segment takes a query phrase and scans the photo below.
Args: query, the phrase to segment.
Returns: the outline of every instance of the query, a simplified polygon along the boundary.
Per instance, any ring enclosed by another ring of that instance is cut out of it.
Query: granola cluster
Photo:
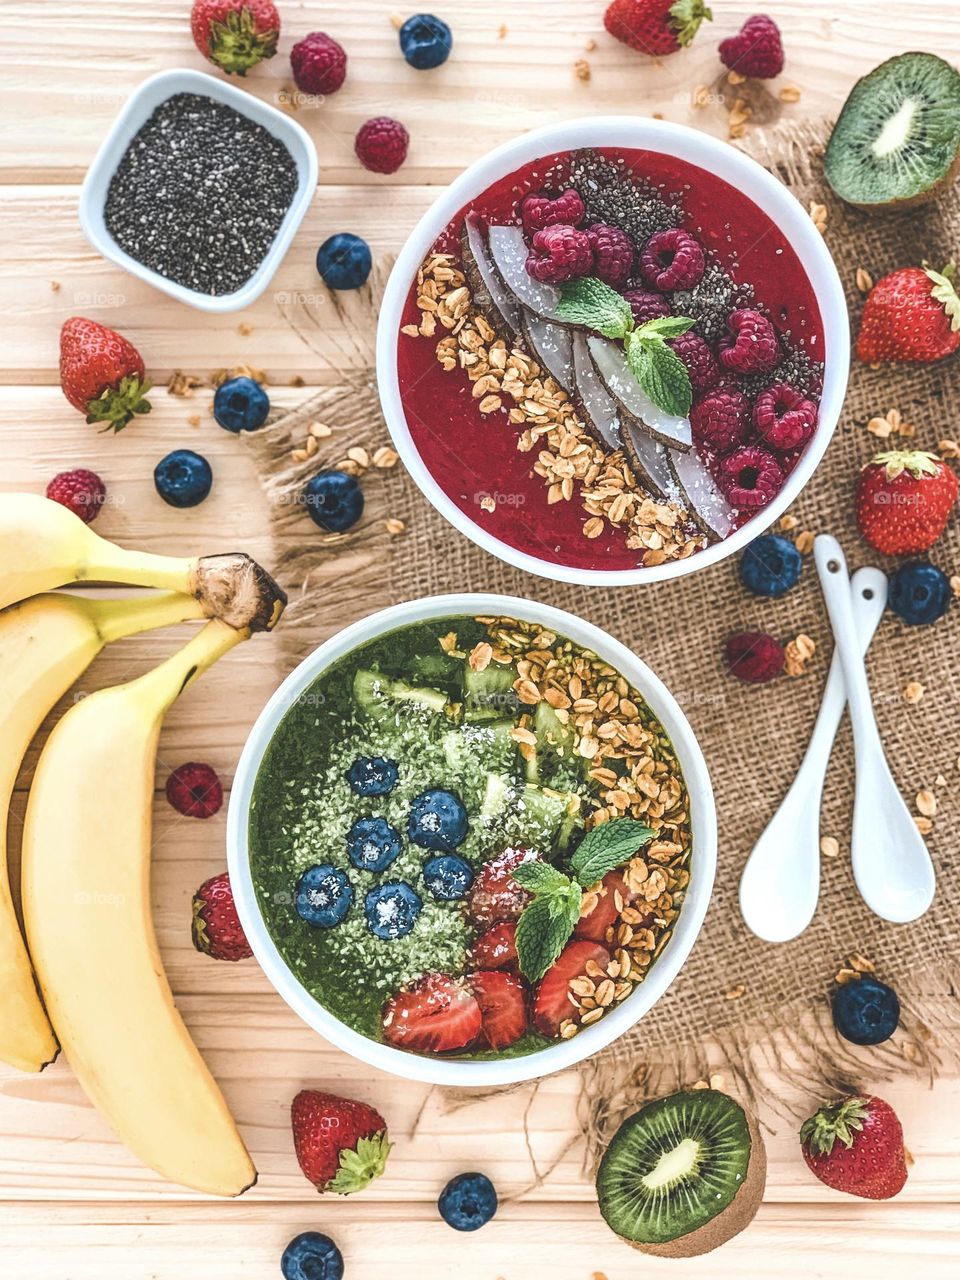
[[[431,253],[417,274],[417,305],[421,312],[420,324],[404,326],[402,332],[410,336],[435,337],[439,325],[445,332],[437,343],[436,357],[445,372],[463,370],[472,384],[472,395],[481,413],[489,414],[506,408],[509,422],[520,429],[516,448],[525,454],[538,450],[532,471],[548,485],[548,502],[572,501],[577,492],[587,517],[582,530],[587,539],[600,538],[608,524],[623,531],[627,548],[641,552],[641,564],[651,566],[686,557],[705,544],[702,535],[690,533],[683,509],[675,503],[656,501],[639,486],[621,452],[606,453],[586,430],[566,392],[526,352],[498,335],[485,316],[473,304],[465,277],[450,254]]]

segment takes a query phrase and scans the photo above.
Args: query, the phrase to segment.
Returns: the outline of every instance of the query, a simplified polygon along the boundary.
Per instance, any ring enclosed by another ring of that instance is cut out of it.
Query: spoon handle
[[[819,534],[815,541],[814,556],[843,674],[857,754],[861,756],[872,748],[879,737],[864,665],[857,639],[849,577],[845,557],[838,541],[829,534]]]

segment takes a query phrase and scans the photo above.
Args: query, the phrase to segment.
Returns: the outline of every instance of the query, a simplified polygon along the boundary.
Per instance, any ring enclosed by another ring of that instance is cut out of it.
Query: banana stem
[[[125,549],[94,534],[92,542],[82,564],[77,566],[77,581],[92,581],[121,582],[132,585],[151,586],[193,595],[196,588],[197,558],[178,558]]]
[[[212,619],[182,648],[155,668],[134,682],[158,716],[163,716],[179,695],[222,656],[237,644],[249,638],[250,628],[236,629],[219,619]]]
[[[164,592],[151,595],[116,599],[92,599],[85,602],[91,618],[105,645],[122,638],[145,631],[174,625],[180,622],[206,616],[203,606],[197,599],[177,592]]]

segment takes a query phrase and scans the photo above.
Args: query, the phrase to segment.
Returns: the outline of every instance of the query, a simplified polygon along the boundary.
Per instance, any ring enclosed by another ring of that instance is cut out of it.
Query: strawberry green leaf
[[[852,1147],[856,1134],[862,1130],[870,1111],[868,1099],[860,1096],[851,1096],[831,1105],[823,1107],[801,1125],[800,1135],[801,1143],[813,1153],[819,1155],[830,1155],[837,1140],[846,1148]]]
[[[641,388],[653,403],[666,413],[681,417],[688,416],[692,403],[692,386],[686,366],[660,336],[645,337],[635,330],[626,337],[626,356],[631,369]]]
[[[634,326],[633,315],[629,302],[603,281],[592,277],[586,277],[568,282],[561,286],[561,299],[554,312],[552,318],[562,322],[591,329],[611,339],[623,339]]]
[[[702,22],[712,20],[712,10],[701,0],[676,0],[669,9],[671,25],[678,43],[682,46],[688,46],[696,35]]]
[[[87,401],[87,423],[105,423],[104,430],[111,429],[118,433],[136,415],[150,412],[152,404],[145,398],[152,385],[147,381],[142,381],[134,374],[122,378],[116,388],[106,387],[99,397]]]
[[[943,305],[945,313],[950,321],[950,327],[952,332],[960,331],[960,298],[956,290],[956,265],[950,261],[941,273],[926,266],[924,268],[926,274],[934,285],[930,295],[937,301]]]
[[[346,1195],[361,1191],[384,1172],[388,1155],[392,1145],[385,1130],[371,1137],[359,1139],[355,1150],[345,1149],[340,1154],[339,1167],[337,1173],[324,1190]]]
[[[584,837],[571,860],[571,864],[581,885],[588,887],[598,882],[610,871],[628,861],[656,835],[655,831],[641,822],[628,818],[617,818],[595,827]]]
[[[582,894],[579,886],[570,881],[566,890],[536,898],[524,909],[517,924],[516,945],[521,973],[530,982],[537,982],[557,959],[570,937],[580,917]]]

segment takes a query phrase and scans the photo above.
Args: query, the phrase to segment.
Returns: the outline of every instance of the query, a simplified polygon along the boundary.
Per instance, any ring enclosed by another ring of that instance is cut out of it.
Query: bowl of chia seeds
[[[303,128],[278,110],[236,87],[197,71],[175,69],[150,77],[134,91],[115,121],[87,173],[80,197],[80,223],[90,243],[107,259],[181,301],[210,312],[229,312],[246,306],[264,290],[286,252],[309,206],[317,183],[317,158],[313,142]]]

